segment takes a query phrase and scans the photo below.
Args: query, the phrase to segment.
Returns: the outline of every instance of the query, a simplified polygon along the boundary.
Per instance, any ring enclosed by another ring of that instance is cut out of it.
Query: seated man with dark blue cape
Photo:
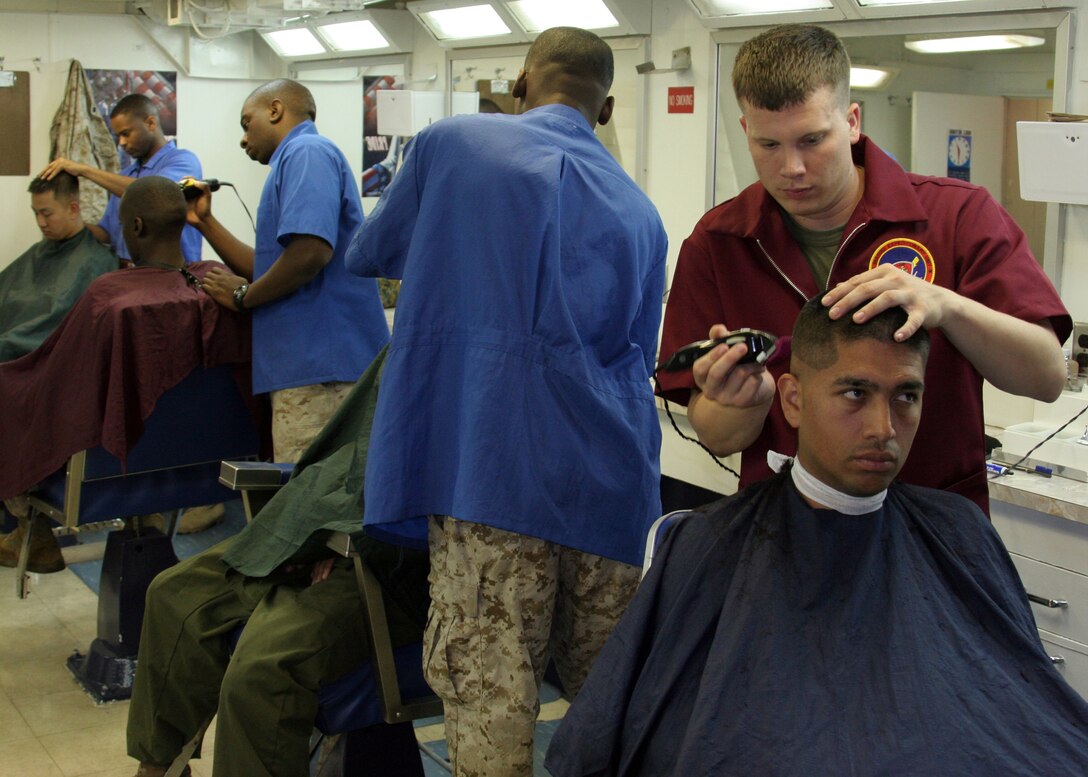
[[[552,741],[546,763],[553,775],[685,775],[856,775],[1040,775],[1071,777],[1088,775],[1088,705],[1060,676],[1042,647],[1023,587],[1000,538],[977,507],[959,495],[893,482],[908,453],[919,421],[929,337],[923,328],[901,344],[893,338],[907,317],[894,307],[862,324],[830,319],[817,298],[802,310],[793,333],[791,369],[777,383],[786,418],[798,431],[798,456],[786,470],[692,514],[674,527]]]
[[[84,224],[80,208],[78,179],[65,172],[48,181],[37,178],[30,183],[31,204],[43,239],[28,249],[0,272],[0,362],[12,360],[36,349],[52,332],[95,277],[119,268],[119,261],[109,248],[98,242]]]

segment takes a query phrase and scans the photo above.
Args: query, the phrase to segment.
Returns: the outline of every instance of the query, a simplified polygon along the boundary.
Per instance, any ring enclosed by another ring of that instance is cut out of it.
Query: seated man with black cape
[[[80,208],[78,179],[65,172],[50,180],[34,179],[29,186],[32,208],[43,238],[28,249],[0,272],[0,362],[11,360],[35,350],[56,327],[94,278],[119,268],[119,261],[109,248],[98,242],[84,224]]]
[[[557,777],[581,775],[761,775],[1015,775],[1082,776],[1088,773],[1088,705],[1062,679],[1042,647],[1023,587],[1000,538],[977,507],[959,495],[893,482],[909,451],[919,422],[928,345],[925,329],[901,343],[894,338],[907,316],[897,307],[858,325],[847,316],[832,322],[817,298],[803,308],[794,331],[790,371],[777,384],[786,419],[798,430],[798,457],[785,469],[680,521],[668,535],[639,591],[595,663],[591,674],[551,742],[546,764]]]

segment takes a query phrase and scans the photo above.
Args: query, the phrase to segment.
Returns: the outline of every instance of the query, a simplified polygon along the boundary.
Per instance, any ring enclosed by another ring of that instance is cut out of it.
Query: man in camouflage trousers
[[[566,694],[576,695],[600,647],[635,589],[647,525],[660,513],[658,458],[661,432],[650,386],[664,283],[665,234],[654,206],[595,137],[592,128],[611,119],[613,60],[609,46],[594,34],[574,28],[552,28],[537,37],[511,92],[523,108],[518,115],[461,116],[435,123],[415,136],[402,167],[347,253],[348,268],[362,275],[404,279],[370,442],[378,454],[367,459],[365,524],[369,535],[429,544],[431,607],[424,642],[426,679],[444,702],[446,735],[456,777],[527,777],[533,773],[533,730],[539,706],[538,689],[549,658],[554,659]],[[503,224],[484,235],[470,225]]]
[[[250,158],[271,168],[264,185],[257,214],[255,247],[241,243],[212,213],[212,194],[204,182],[194,185],[200,196],[191,199],[187,220],[199,230],[229,269],[213,269],[204,279],[202,288],[222,306],[252,312],[253,392],[270,394],[274,454],[277,461],[293,463],[326,423],[364,369],[388,341],[389,331],[375,281],[348,274],[343,262],[348,243],[364,219],[354,174],[342,152],[316,130],[316,105],[309,89],[294,80],[278,79],[258,87],[245,101],[241,109],[242,148]]]

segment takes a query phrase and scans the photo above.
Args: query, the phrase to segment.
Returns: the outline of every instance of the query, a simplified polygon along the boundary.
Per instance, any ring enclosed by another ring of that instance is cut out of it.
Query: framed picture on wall
[[[363,77],[363,172],[360,184],[361,195],[365,197],[378,197],[391,180],[396,170],[399,149],[398,145],[399,139],[392,136],[378,134],[378,115],[377,94],[380,90],[401,88],[397,76],[387,75]]]
[[[169,141],[176,138],[177,126],[176,71],[97,70],[87,69],[86,73],[96,105],[101,116],[109,123],[109,115],[114,105],[122,98],[130,94],[143,94],[150,98],[155,106],[163,133]],[[133,163],[133,159],[119,148],[120,164],[122,169]]]

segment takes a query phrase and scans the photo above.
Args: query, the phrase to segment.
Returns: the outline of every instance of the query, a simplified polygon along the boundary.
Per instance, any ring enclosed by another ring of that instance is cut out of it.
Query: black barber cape
[[[1088,705],[1063,681],[1041,645],[1022,584],[998,536],[976,506],[957,494],[893,484],[880,511],[859,517],[808,507],[785,472],[707,507],[676,525],[550,744],[545,765],[558,777],[581,775],[850,776],[1077,777],[1088,775]]]

